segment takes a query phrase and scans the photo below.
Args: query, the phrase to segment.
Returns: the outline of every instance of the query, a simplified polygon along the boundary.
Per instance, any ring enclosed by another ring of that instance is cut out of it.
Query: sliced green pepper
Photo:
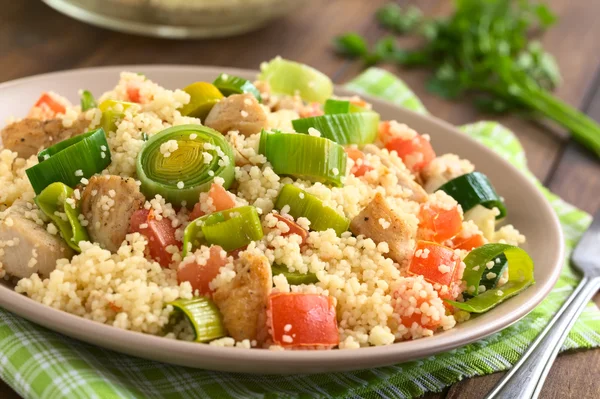
[[[58,228],[61,235],[68,245],[76,251],[81,252],[79,245],[79,241],[89,241],[89,237],[86,230],[81,224],[79,219],[80,211],[79,206],[73,197],[74,190],[62,183],[59,182],[48,185],[34,200],[38,206],[52,221]],[[74,201],[70,203],[67,203],[67,199]]]
[[[467,292],[475,297],[463,302],[445,300],[451,305],[462,310],[473,313],[484,313],[505,300],[519,293],[534,283],[534,264],[527,252],[520,248],[505,244],[486,244],[470,252],[464,260],[466,266],[463,277],[467,285]],[[508,282],[500,287],[488,290],[480,294],[479,287],[483,275],[491,271],[485,266],[488,262],[493,261],[503,253],[508,263],[508,271],[509,275]]]

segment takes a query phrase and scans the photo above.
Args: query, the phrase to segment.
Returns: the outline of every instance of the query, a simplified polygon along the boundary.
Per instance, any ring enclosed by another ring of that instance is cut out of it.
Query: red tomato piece
[[[406,166],[414,172],[419,172],[433,160],[436,156],[435,152],[432,147],[428,139],[421,135],[417,134],[413,137],[409,136],[407,137],[395,135],[391,130],[391,124],[388,120],[380,123],[379,130],[379,137],[385,146],[389,151],[396,151],[399,157],[402,159]]]
[[[453,249],[447,247],[437,243],[426,241],[418,241],[415,252],[410,264],[408,271],[413,274],[417,275],[421,275],[428,281],[433,284],[438,283],[444,285],[449,286],[457,279],[457,275],[461,260],[459,256],[455,254]]]
[[[155,218],[153,210],[141,209],[133,213],[130,222],[130,232],[138,232],[143,235],[148,239],[148,249],[150,258],[158,262],[163,267],[168,267],[172,260],[172,254],[168,252],[167,247],[174,245],[181,249],[182,243],[175,238],[175,229],[172,225],[171,220],[163,217],[160,221]]]
[[[127,95],[129,99],[129,101],[137,103],[140,103],[141,101],[140,89],[138,85],[134,84],[129,84],[126,89]]]
[[[200,265],[195,262],[185,264],[179,267],[177,273],[178,285],[185,281],[190,282],[193,290],[198,290],[201,295],[209,296],[213,293],[208,284],[219,274],[219,269],[227,263],[227,257],[222,255],[222,248],[216,245],[210,246],[210,256],[205,265]]]
[[[362,176],[369,171],[374,169],[372,167],[364,163],[365,156],[363,152],[354,148],[348,147],[344,149],[350,159],[351,158],[355,163],[350,172],[354,175],[358,177]]]
[[[225,189],[220,185],[213,183],[208,193],[209,197],[211,198],[216,212],[221,211],[229,209],[235,207],[235,201]]]
[[[37,101],[33,107],[43,107],[45,106],[52,110],[54,114],[65,114],[66,110],[65,106],[58,101],[53,98],[51,94],[44,92]]]
[[[200,217],[205,215],[205,214],[201,209],[201,203],[199,202],[200,203],[196,203],[192,211],[189,216],[189,221],[192,221]]]
[[[280,221],[284,222],[289,228],[288,232],[282,234],[282,236],[287,236],[293,234],[299,235],[302,239],[302,245],[305,244],[308,236],[308,232],[303,228],[295,222],[277,213],[272,214]]]
[[[273,340],[276,344],[285,347],[304,348],[308,349],[312,347],[331,348],[339,344],[339,335],[336,316],[336,312],[332,297],[317,294],[297,293],[284,293],[278,292],[270,295],[268,304],[270,313],[269,326],[272,332]]]
[[[453,238],[452,243],[454,249],[460,249],[470,251],[483,245],[484,245],[484,240],[482,234],[475,234],[468,237],[457,236]]]
[[[420,206],[419,217],[419,238],[430,241],[441,243],[457,235],[462,230],[462,218],[457,207],[446,209],[430,204],[424,204]]]

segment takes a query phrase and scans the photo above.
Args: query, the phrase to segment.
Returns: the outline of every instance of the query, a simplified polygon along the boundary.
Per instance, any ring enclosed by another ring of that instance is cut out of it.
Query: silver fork
[[[573,264],[582,274],[582,279],[571,295],[545,328],[513,367],[498,383],[485,399],[530,399],[538,397],[551,366],[569,332],[579,316],[590,300],[600,288],[600,209],[596,214],[591,226],[584,234],[572,255],[571,260]]]

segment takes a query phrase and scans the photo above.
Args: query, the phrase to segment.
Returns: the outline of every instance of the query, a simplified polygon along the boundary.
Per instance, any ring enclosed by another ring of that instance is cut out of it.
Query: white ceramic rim
[[[439,334],[434,337],[402,342],[387,346],[369,347],[355,350],[313,351],[278,351],[217,347],[167,339],[160,337],[121,329],[89,320],[43,305],[15,292],[6,286],[0,285],[0,306],[18,315],[27,314],[26,318],[35,323],[81,340],[102,346],[108,347],[99,336],[112,337],[110,349],[137,356],[133,347],[157,348],[173,356],[171,360],[160,359],[176,364],[199,367],[189,360],[191,352],[215,363],[203,367],[217,370],[262,373],[260,365],[271,365],[270,372],[281,374],[303,372],[303,373],[352,370],[360,368],[382,366],[413,360],[444,352],[484,338],[509,326],[524,317],[540,303],[553,288],[560,274],[564,257],[564,239],[560,223],[549,202],[533,184],[523,176],[523,184],[529,186],[536,202],[540,204],[551,219],[551,224],[558,235],[559,246],[547,249],[554,252],[555,263],[548,267],[552,274],[542,283],[535,284],[537,293],[511,313],[500,313],[487,324],[479,327],[476,333],[467,334],[463,337]],[[132,70],[146,73],[170,71],[174,73],[182,71],[212,73],[216,76],[222,72],[244,76],[255,76],[256,71],[222,67],[208,67],[165,65],[124,65],[118,66],[76,69],[49,73],[18,79],[0,84],[0,91],[23,84],[30,84],[42,79],[63,77],[73,73],[92,74],[100,72],[114,73],[118,76],[119,71]],[[363,96],[377,107],[377,103],[386,103],[398,108],[399,112],[405,113],[441,129],[452,131],[456,134],[464,136],[457,128],[448,123],[431,116],[424,115],[400,108],[376,98]],[[486,157],[500,157],[487,147],[470,139]],[[520,171],[505,160],[500,159],[506,168],[521,175]],[[272,366],[281,361],[288,365],[293,363],[294,369],[285,366],[280,369]],[[336,94],[347,95],[354,93],[337,86]],[[156,360],[158,356],[150,352],[143,357]],[[360,367],[356,367],[357,359],[361,358]],[[378,359],[371,362],[362,358]],[[244,366],[256,363],[256,367]]]

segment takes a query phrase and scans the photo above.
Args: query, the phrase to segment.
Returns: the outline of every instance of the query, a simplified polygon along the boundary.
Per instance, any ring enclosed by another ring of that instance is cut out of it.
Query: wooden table
[[[260,62],[278,55],[310,64],[328,74],[339,84],[357,75],[362,66],[337,57],[331,52],[330,41],[336,35],[349,30],[365,34],[372,43],[383,34],[372,18],[374,12],[385,0],[305,0],[306,6],[292,15],[248,36],[202,41],[175,41],[146,38],[110,32],[74,21],[50,9],[38,0],[0,1],[0,82],[50,71],[104,65],[160,63],[233,66],[243,68],[257,68]],[[546,49],[556,56],[565,81],[555,94],[600,121],[600,44],[599,1],[550,0],[550,4],[560,17],[560,23],[545,35],[542,41]],[[535,175],[556,193],[580,208],[593,213],[600,205],[600,161],[569,139],[564,131],[552,127],[536,125],[515,117],[506,116],[497,119],[513,130],[520,138],[527,153],[529,166]],[[600,349],[561,355],[552,369],[541,398],[597,398],[600,391]],[[420,71],[398,71],[392,67],[420,97],[428,109],[435,115],[458,125],[490,117],[479,113],[467,103],[451,103],[427,93],[423,88],[427,73]],[[439,394],[431,394],[427,398],[481,398],[502,374],[498,373],[490,376],[475,378],[458,383]],[[451,2],[446,0],[399,1],[403,4],[417,3],[427,15],[447,14]],[[1,384],[0,397],[8,399],[18,397],[8,386]]]

